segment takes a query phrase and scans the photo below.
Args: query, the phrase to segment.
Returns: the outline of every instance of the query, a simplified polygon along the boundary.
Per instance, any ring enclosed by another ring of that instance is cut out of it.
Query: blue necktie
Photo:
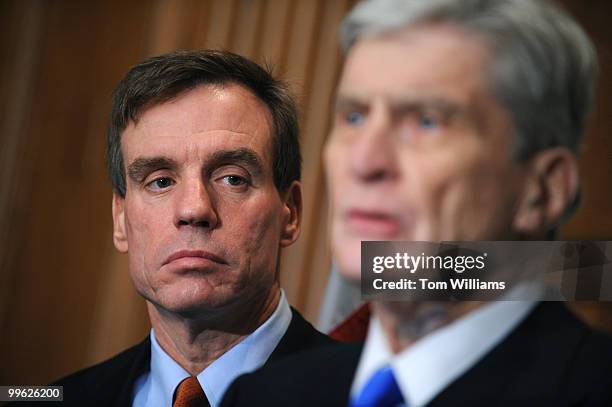
[[[351,401],[350,407],[394,407],[403,402],[405,402],[392,370],[389,366],[385,366],[377,371],[368,381],[357,398]]]

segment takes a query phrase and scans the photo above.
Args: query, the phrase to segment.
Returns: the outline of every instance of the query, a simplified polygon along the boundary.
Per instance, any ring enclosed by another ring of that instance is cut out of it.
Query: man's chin
[[[164,297],[152,299],[147,299],[150,303],[162,313],[166,314],[170,314],[188,319],[201,319],[204,315],[208,317],[223,313],[224,309],[229,308],[232,302],[230,299],[217,295],[213,295],[202,293],[199,295],[188,297],[177,294],[167,293]]]

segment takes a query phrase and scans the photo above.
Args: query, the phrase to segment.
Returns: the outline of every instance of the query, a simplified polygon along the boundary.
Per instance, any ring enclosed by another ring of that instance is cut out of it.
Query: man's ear
[[[578,191],[578,164],[576,158],[567,148],[559,147],[545,150],[530,159],[526,183],[514,220],[514,229],[522,234],[533,237],[543,236],[558,224],[565,212],[574,200]]]
[[[113,229],[113,241],[115,246],[118,251],[124,253],[128,251],[128,243],[125,222],[125,213],[124,211],[125,199],[121,197],[115,192],[113,192],[112,205]]]
[[[286,247],[291,245],[298,239],[301,230],[302,212],[303,207],[301,183],[298,181],[294,181],[286,191],[280,194],[283,200],[283,219],[280,242],[281,247]]]

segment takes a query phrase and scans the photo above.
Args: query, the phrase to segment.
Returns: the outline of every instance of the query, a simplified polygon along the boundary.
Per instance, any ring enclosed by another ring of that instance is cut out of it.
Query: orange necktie
[[[172,407],[210,407],[210,404],[199,383],[196,377],[191,376],[180,382],[175,392],[175,398]]]

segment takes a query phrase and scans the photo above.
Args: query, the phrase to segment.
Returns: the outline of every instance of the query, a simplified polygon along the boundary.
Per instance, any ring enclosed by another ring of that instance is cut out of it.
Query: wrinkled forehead
[[[137,156],[164,156],[172,153],[178,156],[208,156],[218,149],[233,149],[248,148],[256,152],[264,162],[270,163],[272,154],[271,115],[267,106],[250,91],[241,85],[233,85],[226,86],[200,86],[165,102],[150,106],[142,112],[138,120],[130,122],[123,134],[121,142],[126,165]]]
[[[171,127],[174,132],[185,131],[212,130],[231,130],[237,132],[248,132],[265,130],[271,133],[272,120],[270,110],[267,105],[245,86],[231,82],[219,84],[204,84],[185,90],[170,98],[152,101],[143,107],[136,118],[128,123],[128,127],[146,129]]]
[[[431,97],[445,96],[464,103],[476,93],[490,93],[488,69],[491,55],[489,46],[481,37],[454,25],[428,23],[360,38],[350,49],[347,55],[338,90],[338,95],[348,95],[352,97],[369,98],[383,95],[387,97],[401,99],[422,94]]]

